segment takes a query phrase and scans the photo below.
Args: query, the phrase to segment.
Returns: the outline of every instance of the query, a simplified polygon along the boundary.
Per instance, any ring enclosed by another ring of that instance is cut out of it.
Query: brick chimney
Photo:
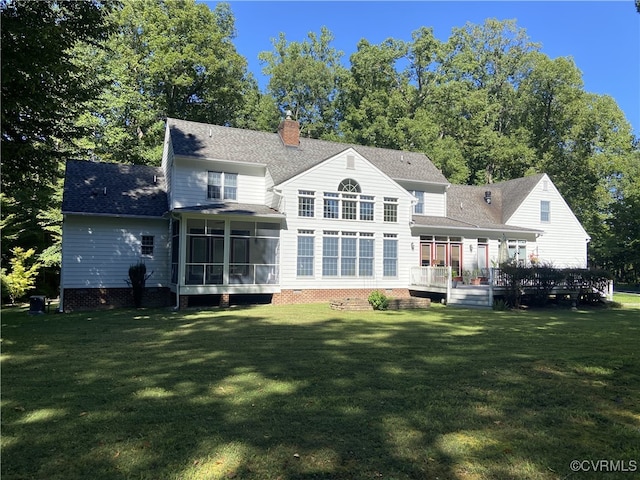
[[[287,117],[280,124],[278,128],[278,132],[285,146],[291,146],[298,147],[300,142],[300,128],[299,122],[291,119],[291,111],[287,111]]]

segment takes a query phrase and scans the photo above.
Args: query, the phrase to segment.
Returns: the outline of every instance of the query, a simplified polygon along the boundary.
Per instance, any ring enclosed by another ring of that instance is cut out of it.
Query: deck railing
[[[451,272],[451,267],[422,267],[418,266],[416,267],[412,267],[411,272],[411,284],[426,287],[431,287],[446,288],[450,286]]]

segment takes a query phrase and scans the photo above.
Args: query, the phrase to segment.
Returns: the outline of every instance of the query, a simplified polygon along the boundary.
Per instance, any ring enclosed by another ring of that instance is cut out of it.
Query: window
[[[297,276],[313,276],[314,272],[314,242],[313,231],[301,231],[298,232],[297,257]]]
[[[384,197],[384,222],[398,222],[397,215],[397,207],[398,207],[397,203],[398,199],[394,198]]]
[[[233,173],[209,171],[208,174],[208,181],[207,198],[209,199],[226,200],[237,200],[237,174]]]
[[[341,276],[356,276],[357,245],[357,238],[355,237],[355,233],[344,233],[341,241]]]
[[[323,276],[338,276],[339,241],[338,232],[329,232],[325,231],[323,238],[323,263],[322,272]]]
[[[332,218],[334,219],[339,218],[339,194],[326,192],[324,194],[324,199],[323,214],[324,218]]]
[[[154,236],[150,235],[142,235],[141,240],[141,255],[146,256],[153,256],[154,244]]]
[[[357,220],[357,195],[343,194],[342,207],[342,218],[349,220]]]
[[[383,277],[397,277],[397,264],[398,256],[397,239],[394,234],[385,234],[383,242]]]
[[[328,231],[324,231],[323,236],[323,260],[322,275],[325,277],[354,277],[358,276],[365,277],[372,277],[374,274],[374,244],[373,233],[367,233]]]
[[[360,195],[360,220],[367,221],[374,221],[374,197],[372,196]]]
[[[511,239],[507,241],[509,259],[512,259],[522,264],[526,262],[527,257],[526,252],[526,240],[511,240]]]
[[[421,191],[411,191],[412,194],[417,198],[417,202],[414,206],[413,210],[414,214],[424,214],[424,198],[425,192]]]
[[[358,182],[352,179],[345,179],[339,184],[338,191],[343,192],[360,193],[361,191],[360,184],[359,186]]]
[[[358,275],[361,277],[374,277],[374,238],[363,238],[366,234],[361,234],[361,238],[359,240],[359,266]],[[368,233],[367,237],[373,235]]]
[[[315,192],[309,191],[300,190],[298,200],[298,216],[303,217],[314,217],[315,201],[315,197],[314,199]]]
[[[544,200],[540,202],[540,221],[546,223],[550,222],[550,201],[544,201]]]

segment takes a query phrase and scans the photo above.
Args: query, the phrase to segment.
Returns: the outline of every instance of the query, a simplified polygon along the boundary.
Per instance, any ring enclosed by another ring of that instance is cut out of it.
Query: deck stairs
[[[459,285],[455,288],[451,288],[448,305],[454,306],[476,308],[491,308],[492,304],[489,287],[485,285],[477,286]]]

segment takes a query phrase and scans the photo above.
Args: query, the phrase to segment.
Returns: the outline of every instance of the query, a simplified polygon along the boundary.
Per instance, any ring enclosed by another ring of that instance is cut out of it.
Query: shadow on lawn
[[[300,319],[300,325],[271,319],[269,307],[204,313],[186,313],[117,311],[108,314],[26,317],[3,324],[3,441],[2,474],[6,479],[39,478],[237,478],[241,479],[500,478],[562,478],[571,474],[568,463],[574,459],[638,459],[638,378],[639,361],[629,338],[640,331],[629,312],[610,313],[618,328],[603,329],[594,314],[545,313],[540,316],[495,313],[490,320],[471,311],[414,312],[413,318],[393,311],[365,316],[326,311],[327,320]]]

